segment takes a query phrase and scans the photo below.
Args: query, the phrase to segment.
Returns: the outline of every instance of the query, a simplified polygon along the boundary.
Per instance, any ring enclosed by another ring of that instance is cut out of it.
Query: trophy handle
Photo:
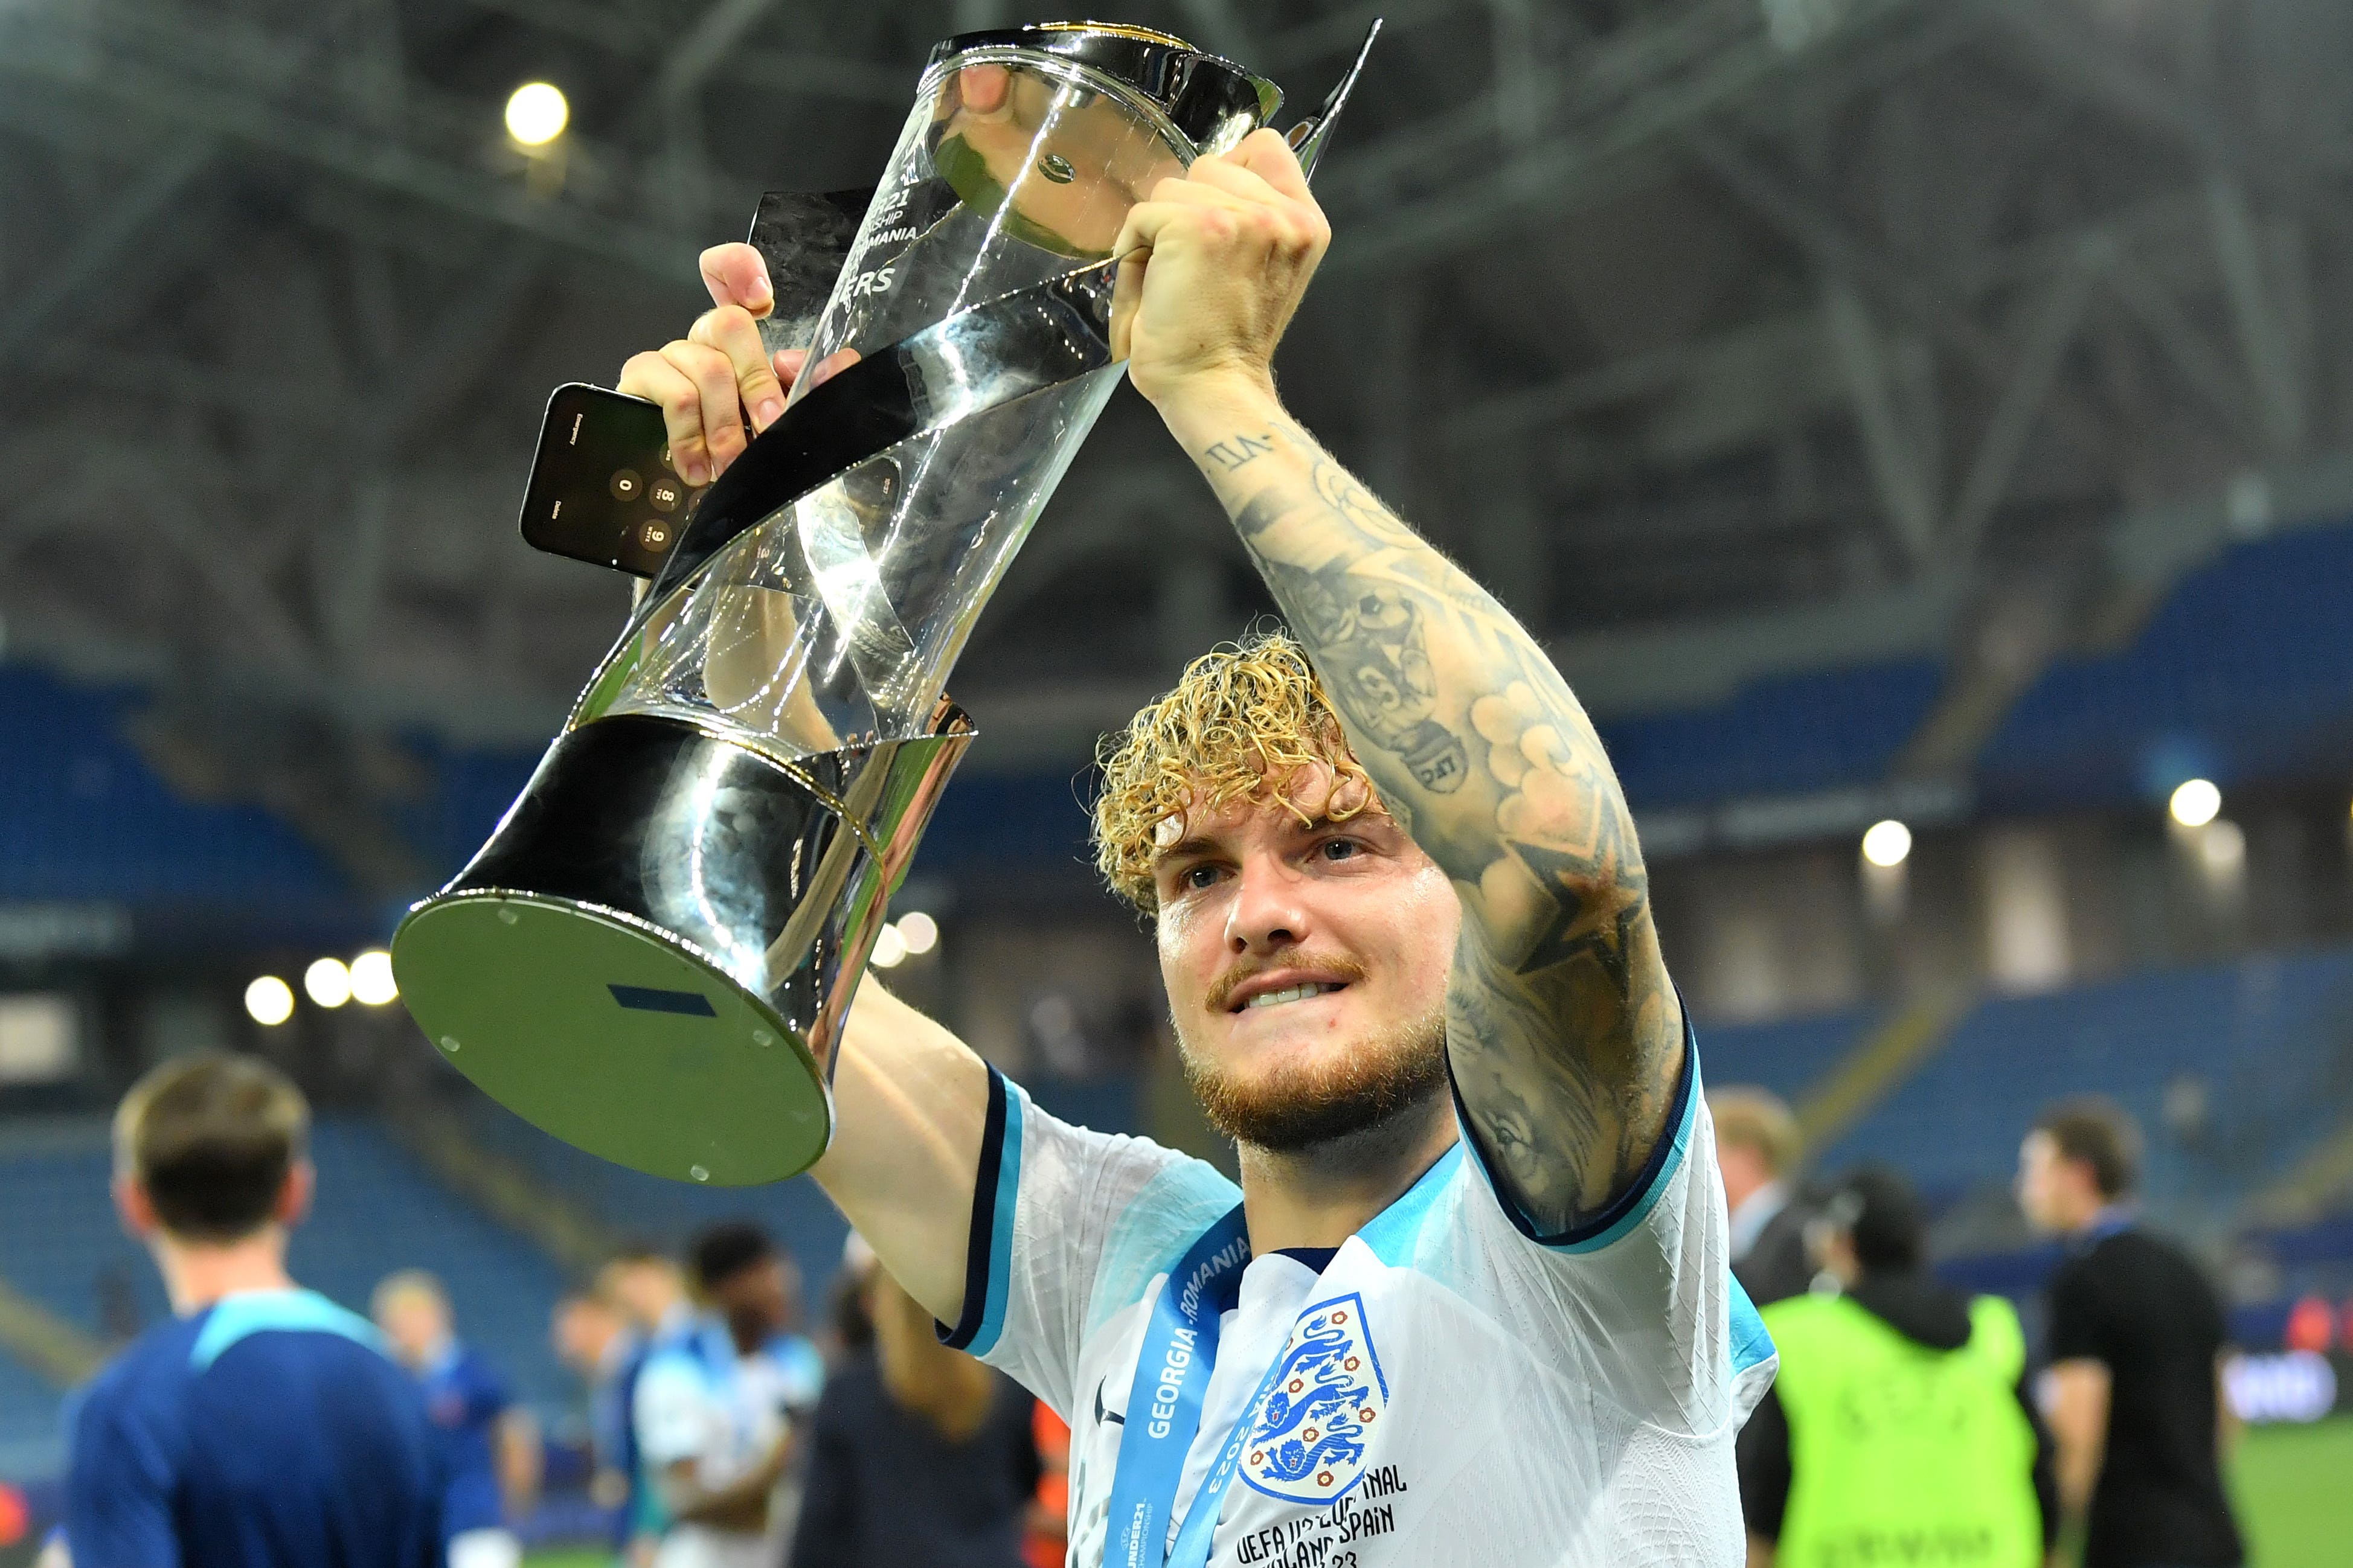
[[[1383,25],[1383,18],[1373,18],[1353,64],[1316,112],[1299,121],[1286,134],[1286,140],[1296,154],[1303,174],[1311,179],[1316,165],[1328,144],[1330,133],[1366,67],[1371,48]]]

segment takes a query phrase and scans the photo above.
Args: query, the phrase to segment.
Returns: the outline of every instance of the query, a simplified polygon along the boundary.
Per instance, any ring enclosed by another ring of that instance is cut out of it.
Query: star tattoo
[[[1509,847],[1535,875],[1556,904],[1557,913],[1515,971],[1522,975],[1532,974],[1589,953],[1599,965],[1621,998],[1630,997],[1630,965],[1635,927],[1646,902],[1642,879],[1622,876],[1615,826],[1605,814],[1599,855],[1568,853],[1513,839]],[[1589,896],[1579,897],[1581,886],[1597,889]]]

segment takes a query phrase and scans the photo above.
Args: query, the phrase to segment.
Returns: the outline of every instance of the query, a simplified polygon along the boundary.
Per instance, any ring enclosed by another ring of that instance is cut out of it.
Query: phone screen
[[[649,577],[656,574],[705,488],[687,486],[670,464],[663,416],[658,404],[583,384],[560,386],[551,398],[520,521],[525,542],[543,551]]]

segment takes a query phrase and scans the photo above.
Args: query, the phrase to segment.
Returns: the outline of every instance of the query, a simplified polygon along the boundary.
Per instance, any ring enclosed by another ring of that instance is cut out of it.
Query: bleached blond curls
[[[1183,823],[1191,813],[1214,814],[1241,801],[1256,799],[1280,804],[1305,822],[1311,819],[1292,796],[1300,767],[1323,763],[1335,774],[1324,819],[1338,821],[1383,809],[1368,776],[1353,753],[1303,647],[1284,630],[1251,635],[1198,658],[1186,669],[1176,686],[1138,712],[1123,733],[1105,737],[1097,755],[1103,780],[1093,807],[1092,834],[1097,867],[1114,892],[1144,912],[1157,910],[1153,868],[1166,822]]]

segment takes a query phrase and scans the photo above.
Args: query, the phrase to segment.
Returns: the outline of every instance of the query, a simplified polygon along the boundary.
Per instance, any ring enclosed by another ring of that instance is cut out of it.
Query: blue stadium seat
[[[2329,1130],[2347,1105],[2342,1057],[2353,1050],[2353,952],[2337,951],[2145,973],[2047,995],[1989,1000],[1965,1019],[1946,1048],[1825,1152],[1828,1169],[1865,1160],[1888,1160],[1911,1173],[1930,1193],[1945,1196],[2004,1182],[2015,1169],[2018,1145],[2035,1114],[2051,1100],[2074,1093],[2105,1093],[2137,1118],[2148,1138],[2145,1194],[2152,1205],[2179,1211],[2190,1204],[2218,1215],[2258,1184],[2276,1176]],[[2195,1126],[2169,1126],[2166,1101],[2177,1081],[2195,1085],[2206,1106]]]
[[[79,687],[26,666],[0,666],[0,900],[92,900],[131,904],[278,902],[304,907],[345,905],[352,893],[340,873],[280,820],[258,805],[190,803],[176,795],[122,736],[134,698],[123,689]]]

